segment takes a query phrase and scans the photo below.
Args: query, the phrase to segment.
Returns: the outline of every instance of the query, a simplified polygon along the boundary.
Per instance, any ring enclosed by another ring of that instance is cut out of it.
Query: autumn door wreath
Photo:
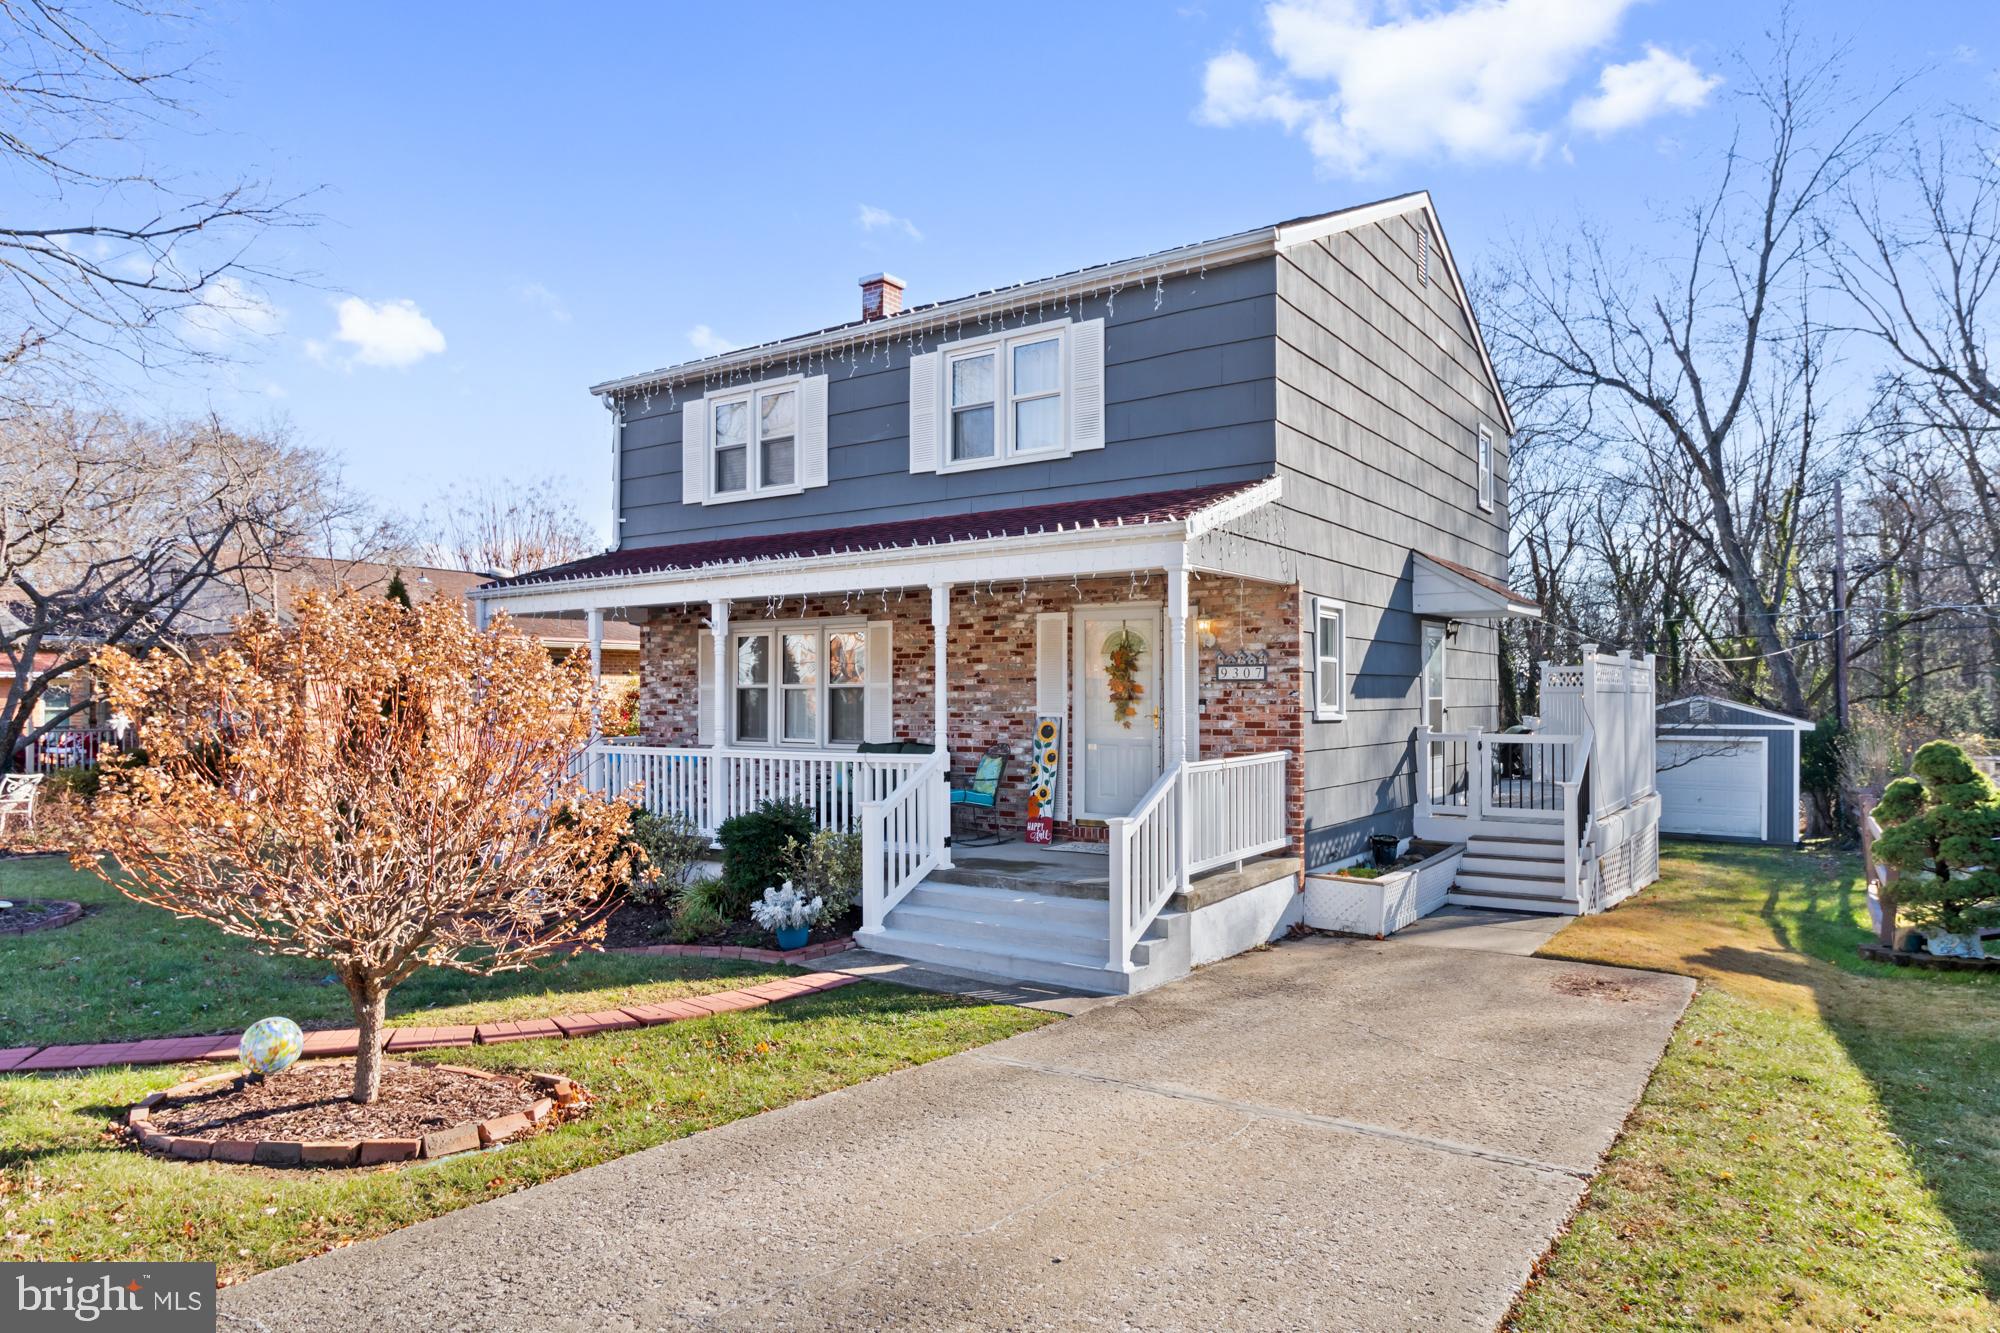
[[[1144,686],[1137,678],[1140,662],[1145,649],[1145,642],[1142,636],[1128,628],[1123,626],[1105,639],[1108,695],[1113,709],[1113,716],[1125,729],[1130,729],[1144,692]]]

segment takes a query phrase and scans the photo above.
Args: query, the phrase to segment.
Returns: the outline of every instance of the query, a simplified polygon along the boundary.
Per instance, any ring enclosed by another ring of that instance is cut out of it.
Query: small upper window
[[[1493,510],[1495,499],[1493,444],[1492,434],[1483,423],[1479,428],[1477,446],[1477,496],[1480,509]]]
[[[738,496],[793,489],[797,480],[796,442],[798,412],[796,388],[788,387],[708,400],[712,431],[712,494],[717,497]]]
[[[947,467],[1013,460],[1023,456],[1058,452],[1064,448],[1064,391],[1062,334],[1030,333],[947,353],[949,408]]]
[[[1345,609],[1343,603],[1327,598],[1314,598],[1314,717],[1319,720],[1339,720],[1344,718],[1346,705],[1345,686]]]

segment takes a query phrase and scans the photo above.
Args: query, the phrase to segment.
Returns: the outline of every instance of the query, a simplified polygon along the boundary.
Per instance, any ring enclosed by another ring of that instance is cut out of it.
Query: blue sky
[[[1740,0],[1489,0],[1471,5],[1359,0],[1277,4],[935,6],[749,5],[603,5],[555,21],[548,7],[350,4],[226,7],[199,36],[214,57],[199,97],[208,132],[174,148],[177,167],[220,174],[249,166],[288,188],[318,187],[319,228],[275,237],[261,257],[313,272],[313,281],[245,297],[231,366],[144,390],[160,406],[210,405],[246,420],[282,415],[302,437],[344,457],[351,480],[387,503],[413,510],[440,485],[473,472],[558,476],[590,519],[608,527],[609,425],[588,383],[852,317],[860,274],[886,268],[909,280],[911,302],[937,299],[1420,187],[1432,190],[1455,249],[1468,264],[1515,233],[1588,212],[1644,240],[1661,212],[1700,186],[1739,111],[1734,53],[1774,19],[1777,6]],[[1890,6],[1822,0],[1805,8],[1816,33],[1853,41],[1863,79],[1928,69],[1919,98],[1995,103],[2000,23],[1984,5],[1917,0]]]

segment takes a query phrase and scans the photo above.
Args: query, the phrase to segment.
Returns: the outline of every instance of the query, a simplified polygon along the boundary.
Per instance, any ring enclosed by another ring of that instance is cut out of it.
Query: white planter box
[[[1451,846],[1416,864],[1372,879],[1350,879],[1328,872],[1307,873],[1303,922],[1309,927],[1382,938],[1441,908],[1457,873],[1464,851],[1463,844]]]

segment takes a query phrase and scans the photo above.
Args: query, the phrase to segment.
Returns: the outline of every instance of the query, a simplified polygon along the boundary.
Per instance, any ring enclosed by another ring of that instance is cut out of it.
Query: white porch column
[[[934,692],[933,713],[934,750],[940,754],[949,752],[946,725],[948,715],[948,630],[952,584],[938,582],[931,587],[931,621],[934,649]],[[937,788],[936,824],[940,868],[950,868],[953,864],[948,840],[951,814],[949,790],[949,767],[940,776]]]
[[[590,670],[594,691],[592,711],[592,736],[593,742],[601,738],[601,668],[603,628],[603,610],[591,607],[586,613],[586,621],[589,650]]]
[[[1167,591],[1167,642],[1165,646],[1166,715],[1163,720],[1167,764],[1169,768],[1187,759],[1187,722],[1189,684],[1186,675],[1188,637],[1189,575],[1185,568],[1170,568],[1166,571]]]
[[[724,754],[727,750],[729,707],[733,694],[733,680],[728,671],[730,660],[729,641],[730,599],[717,598],[710,602],[709,621],[712,639],[712,678],[714,682],[712,732],[714,743],[710,766],[710,812],[714,827],[718,828],[732,813],[725,805],[728,786]]]
[[[483,633],[489,628],[491,610],[489,602],[483,598],[474,600],[475,624],[476,629]]]

